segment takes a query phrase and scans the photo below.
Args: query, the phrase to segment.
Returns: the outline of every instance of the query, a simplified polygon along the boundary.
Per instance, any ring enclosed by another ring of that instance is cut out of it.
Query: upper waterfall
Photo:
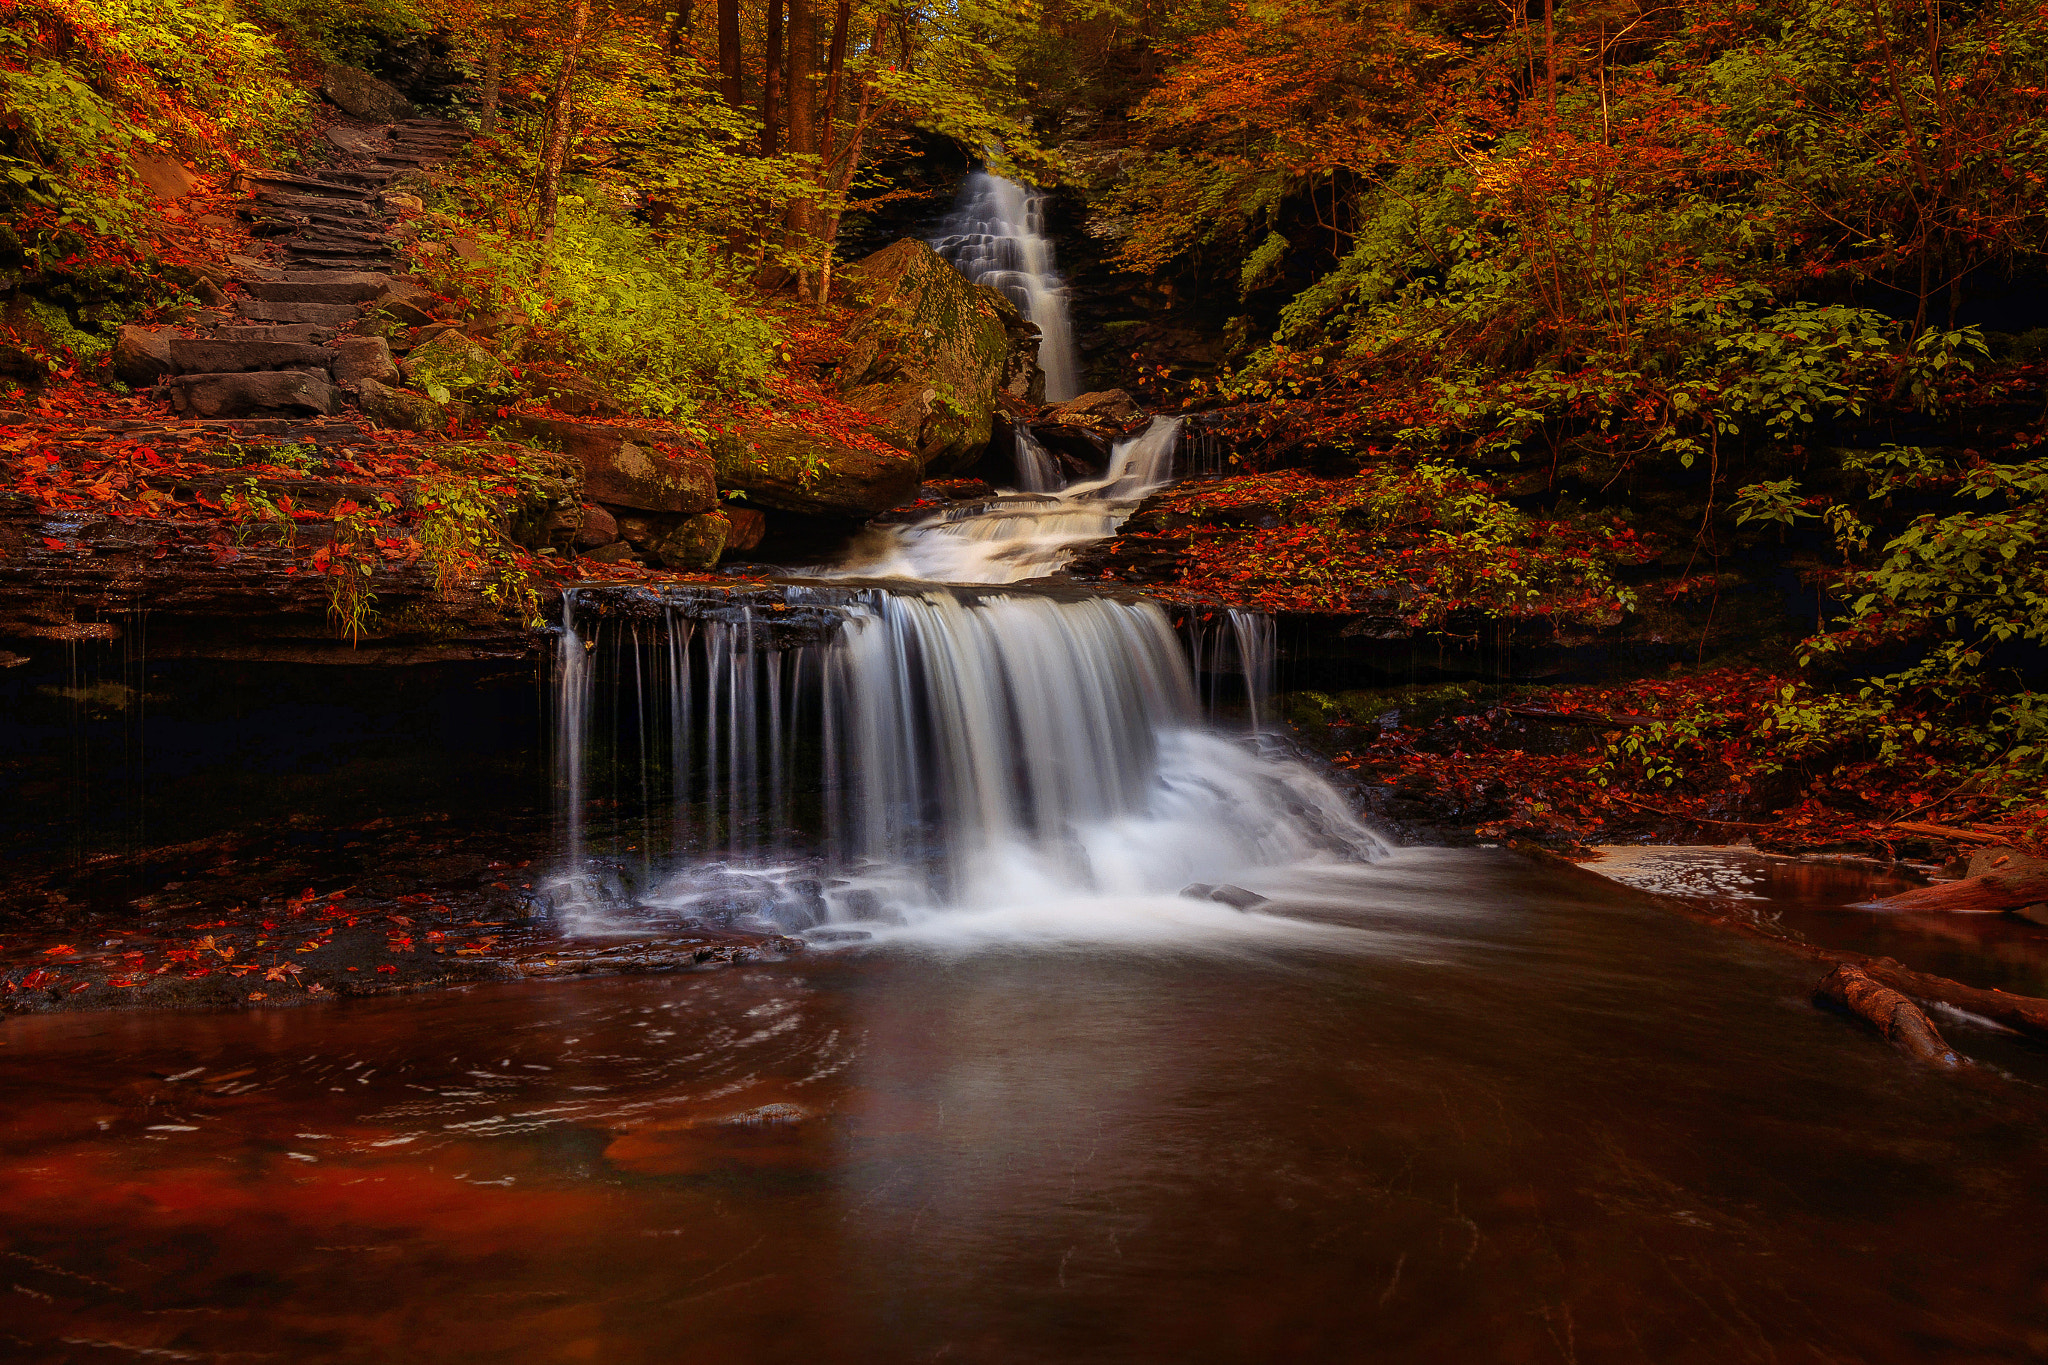
[[[1046,376],[1045,396],[1049,402],[1063,402],[1080,394],[1079,362],[1067,306],[1065,283],[1056,270],[1053,245],[1043,229],[1046,194],[984,171],[969,176],[952,213],[931,245],[970,281],[996,288],[1008,296],[1041,331],[1039,362]]]

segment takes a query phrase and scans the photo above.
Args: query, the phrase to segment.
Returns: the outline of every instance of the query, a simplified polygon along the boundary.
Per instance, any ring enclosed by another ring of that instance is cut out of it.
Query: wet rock
[[[264,371],[248,373],[190,374],[172,378],[173,399],[181,414],[203,418],[227,417],[257,413],[304,413],[330,415],[339,410],[339,394],[323,375],[296,371]]]
[[[1193,883],[1181,889],[1179,895],[1185,898],[1203,900],[1225,905],[1241,911],[1246,911],[1269,902],[1269,898],[1243,888],[1228,884],[1215,885],[1199,883]]]
[[[365,71],[338,63],[327,65],[320,90],[330,101],[347,113],[357,118],[379,122],[389,122],[413,117],[417,112],[398,90]]]
[[[173,371],[169,342],[176,334],[170,329],[155,329],[129,324],[118,328],[111,359],[115,377],[136,388],[151,386]]]
[[[322,347],[308,343],[221,338],[205,339],[173,338],[168,345],[169,356],[176,371],[185,374],[219,374],[250,371],[291,369],[298,370],[327,369],[334,361],[334,353]]]
[[[1086,393],[1044,411],[1040,416],[1041,420],[1050,424],[1081,427],[1123,434],[1133,425],[1146,418],[1147,414],[1126,390],[1116,389]]]
[[[334,346],[334,375],[337,383],[348,386],[359,386],[365,379],[391,386],[399,381],[400,373],[387,340],[377,336],[352,336],[341,338]]]
[[[451,328],[412,348],[401,370],[410,382],[422,388],[438,387],[455,394],[497,388],[505,383],[507,377],[504,365],[459,330]]]
[[[767,521],[765,514],[757,510],[727,507],[723,513],[729,526],[724,547],[727,553],[743,552],[756,548],[765,536]]]
[[[724,513],[713,511],[690,517],[668,534],[653,542],[649,548],[664,567],[681,570],[708,570],[716,565],[724,550],[729,529]]]
[[[425,394],[391,387],[374,379],[359,380],[358,407],[379,425],[394,429],[427,432],[440,431],[446,424],[446,415],[441,405]]]
[[[611,544],[620,538],[619,522],[607,508],[593,504],[586,504],[583,508],[583,523],[575,538],[577,548],[586,550],[599,548]]]
[[[648,429],[525,416],[518,421],[522,432],[555,445],[582,462],[588,499],[616,507],[648,512],[694,514],[711,510],[717,504],[717,486],[711,461],[666,454],[650,448],[663,439],[663,433]]]

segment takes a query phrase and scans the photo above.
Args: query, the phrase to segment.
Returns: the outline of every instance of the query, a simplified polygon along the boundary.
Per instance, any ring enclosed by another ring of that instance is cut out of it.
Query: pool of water
[[[1165,898],[1085,901],[716,973],[471,990],[262,1013],[24,1017],[0,1026],[0,1357],[28,1362],[147,1360],[755,1362],[1776,1361],[2018,1361],[2048,1353],[2048,1168],[2040,1160],[2039,1053],[1959,1022],[1951,1038],[2007,1077],[1978,1085],[1922,1070],[1808,1001],[1815,967],[1670,915],[1637,891],[1498,851],[1407,851],[1378,866],[1294,867],[1251,883],[1274,900],[1250,914]]]

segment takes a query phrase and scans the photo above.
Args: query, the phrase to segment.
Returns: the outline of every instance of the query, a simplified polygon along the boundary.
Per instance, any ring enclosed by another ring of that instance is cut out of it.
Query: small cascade
[[[1028,428],[1020,423],[1015,426],[1015,462],[1019,491],[1026,493],[1057,493],[1065,488],[1067,481],[1053,455],[1034,437]]]
[[[1056,269],[1052,242],[1045,235],[1044,209],[1049,196],[1005,178],[978,171],[967,179],[954,210],[931,245],[970,281],[996,288],[1008,296],[1041,331],[1039,362],[1046,379],[1045,398],[1051,403],[1078,397],[1080,365],[1067,305],[1065,284]]]
[[[1325,857],[1373,857],[1381,849],[1332,788],[1293,760],[1255,750],[1203,728],[1196,679],[1164,610],[1150,601],[940,588],[791,586],[738,606],[719,589],[611,590],[608,616],[585,611],[587,589],[569,592],[556,666],[558,763],[570,864],[551,891],[586,930],[625,926],[619,917],[807,929],[1094,895],[1164,895],[1247,868]],[[1263,666],[1257,627],[1247,622],[1230,637],[1248,676]]]
[[[1229,608],[1198,614],[1190,610],[1184,622],[1183,634],[1190,665],[1208,717],[1214,721],[1221,707],[1226,679],[1237,692],[1233,700],[1242,700],[1253,733],[1267,729],[1276,657],[1275,630],[1272,618],[1264,613]]]
[[[1114,534],[1139,501],[1171,480],[1182,418],[1155,418],[1144,432],[1115,444],[1105,475],[1048,493],[1029,490],[909,525],[876,528],[843,566],[815,571],[821,577],[896,578],[956,584],[1001,584],[1041,578],[1056,572],[1079,549]]]

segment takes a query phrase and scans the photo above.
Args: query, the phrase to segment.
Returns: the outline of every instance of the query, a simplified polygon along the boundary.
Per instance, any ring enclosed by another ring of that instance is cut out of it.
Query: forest
[[[1158,592],[1303,618],[1377,616],[1421,638],[1577,646],[1563,681],[1610,684],[1648,670],[1656,700],[1592,768],[1486,742],[1458,782],[1506,779],[1486,827],[1572,843],[1607,822],[1655,814],[1766,827],[1799,846],[1928,840],[1900,823],[2032,837],[2044,810],[2042,401],[2045,13],[2028,3],[1573,4],[816,4],[618,5],[94,3],[12,5],[4,52],[9,374],[49,405],[71,384],[102,395],[118,326],[192,303],[205,252],[145,183],[151,160],[179,162],[209,186],[304,157],[327,65],[380,68],[464,112],[477,132],[406,229],[408,259],[466,318],[512,319],[514,380],[480,396],[482,418],[594,388],[609,411],[660,422],[681,442],[712,443],[744,412],[796,412],[832,431],[834,335],[855,303],[838,265],[933,218],[969,164],[1046,188],[1092,339],[1087,385],[1190,414],[1229,451],[1225,477],[1177,490],[1133,520],[1116,548]],[[1305,721],[1353,730],[1375,698],[1331,689],[1297,700]],[[1428,750],[1375,741],[1343,760],[1388,778],[1438,764]],[[1604,693],[1542,696],[1552,710],[1600,712]],[[1471,709],[1449,674],[1429,709]]]
[[[2039,1159],[2048,998],[2048,0],[0,0],[0,978],[0,1357],[47,1365],[126,1359],[806,1365],[819,1360],[1224,1365],[1277,1361],[2014,1362],[2048,1352],[2048,1170]]]

